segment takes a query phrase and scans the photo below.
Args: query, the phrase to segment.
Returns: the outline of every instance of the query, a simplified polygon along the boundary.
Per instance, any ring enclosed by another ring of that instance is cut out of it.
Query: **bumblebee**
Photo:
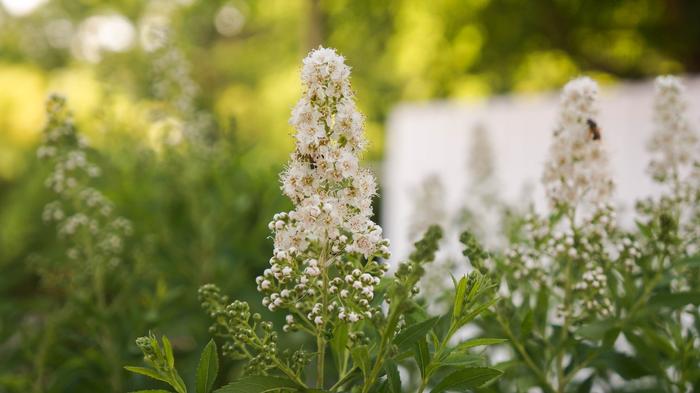
[[[592,140],[596,141],[601,140],[601,131],[596,122],[590,118],[586,120],[589,128],[589,133],[591,136]]]

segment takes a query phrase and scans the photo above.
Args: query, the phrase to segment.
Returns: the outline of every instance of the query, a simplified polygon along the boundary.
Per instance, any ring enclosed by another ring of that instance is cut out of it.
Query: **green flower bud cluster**
[[[227,304],[228,298],[222,294],[219,288],[212,284],[206,284],[199,289],[199,297],[202,307],[214,321],[210,328],[210,333],[225,340],[222,350],[223,355],[236,359],[243,359],[248,360],[245,370],[246,374],[253,375],[264,375],[270,369],[274,367],[274,362],[278,357],[277,353],[278,343],[278,334],[274,330],[271,322],[263,321],[261,315],[257,313],[251,314],[250,308],[247,302],[237,301]]]
[[[463,255],[469,258],[469,260],[473,267],[481,271],[486,270],[484,265],[490,255],[485,251],[472,232],[468,231],[464,231],[460,237],[460,241],[464,246]]]
[[[400,264],[396,272],[394,281],[395,285],[391,288],[392,294],[391,299],[396,295],[403,298],[415,296],[419,291],[416,285],[420,279],[425,273],[424,265],[433,261],[441,239],[443,235],[443,230],[438,226],[434,225],[429,227],[422,238],[414,244],[416,249],[409,255],[409,260]]]
[[[137,347],[141,350],[144,356],[144,360],[156,370],[160,372],[167,373],[172,370],[172,366],[169,361],[168,358],[173,356],[167,352],[171,351],[169,341],[166,345],[165,341],[161,347],[161,345],[156,337],[153,333],[149,332],[149,335],[137,338],[136,343]],[[164,336],[163,340],[168,340]]]

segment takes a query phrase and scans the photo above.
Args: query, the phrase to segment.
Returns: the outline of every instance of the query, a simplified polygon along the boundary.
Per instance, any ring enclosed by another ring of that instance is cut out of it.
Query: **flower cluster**
[[[131,223],[125,218],[116,216],[113,203],[102,193],[89,185],[91,180],[100,175],[100,168],[89,160],[86,141],[77,132],[64,98],[52,94],[47,103],[48,123],[45,129],[42,142],[37,151],[38,158],[50,162],[51,172],[44,184],[57,195],[57,200],[49,203],[44,207],[42,216],[45,222],[55,223],[60,237],[70,244],[65,253],[69,260],[81,263],[81,268],[94,268],[98,266],[113,267],[119,263],[124,244],[124,238],[132,232]]]
[[[649,151],[656,155],[649,165],[649,172],[656,181],[663,183],[668,181],[678,183],[684,171],[688,170],[696,159],[698,138],[692,131],[685,112],[687,107],[684,97],[684,87],[678,78],[671,76],[659,76],[655,82],[654,110],[655,130],[648,144]]]
[[[184,52],[175,45],[166,28],[163,34],[163,44],[150,55],[152,59],[151,92],[155,98],[166,105],[153,110],[154,125],[152,131],[153,137],[160,138],[168,145],[179,145],[183,140],[193,143],[197,146],[202,146],[208,136],[207,131],[212,125],[212,119],[210,115],[197,109],[196,101],[200,88],[191,76],[191,66]]]
[[[376,262],[377,257],[388,257],[388,241],[382,237],[382,229],[371,220],[372,212],[371,203],[377,189],[373,175],[359,166],[359,155],[366,144],[362,132],[364,119],[356,109],[349,81],[350,68],[344,64],[344,59],[331,49],[320,48],[310,53],[304,62],[301,74],[305,92],[292,112],[290,123],[296,130],[296,148],[282,177],[282,190],[296,206],[291,212],[276,214],[269,225],[274,237],[274,254],[270,260],[270,267],[257,280],[258,290],[265,294],[263,304],[271,310],[290,309],[298,315],[288,317],[288,325],[293,326],[297,317],[319,327],[334,318],[353,323],[372,315],[370,303],[374,295],[374,289],[386,269],[386,265]]]
[[[550,147],[549,158],[545,166],[543,177],[546,194],[552,206],[584,206],[589,203],[594,205],[608,201],[613,189],[613,183],[608,170],[608,159],[601,142],[602,138],[601,131],[596,121],[597,109],[597,84],[589,78],[581,77],[570,82],[565,86],[561,98],[561,107],[558,123],[553,135],[553,141]]]

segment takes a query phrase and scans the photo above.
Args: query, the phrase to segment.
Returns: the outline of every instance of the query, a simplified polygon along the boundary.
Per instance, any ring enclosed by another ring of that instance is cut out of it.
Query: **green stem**
[[[521,356],[526,364],[540,381],[544,390],[549,393],[554,393],[555,389],[551,386],[544,373],[535,363],[519,340],[515,337],[508,324],[504,321],[500,315],[497,315],[497,319],[499,323],[508,337],[512,345]]]
[[[386,353],[389,340],[393,335],[399,320],[398,306],[390,308],[386,326],[381,339],[379,349],[375,363],[371,371],[367,377],[363,386],[362,393],[367,393],[372,386],[371,382],[377,379],[381,370]],[[391,303],[394,304],[400,303],[399,299]]]
[[[418,393],[422,393],[426,389],[431,377],[438,368],[433,368],[435,364],[435,361],[441,359],[442,354],[451,338],[458,329],[458,325],[457,327],[453,320],[447,333],[436,349],[430,362],[425,368],[425,372],[421,379],[421,384],[417,392]]]
[[[325,374],[325,359],[326,345],[325,332],[329,317],[328,314],[328,291],[329,283],[328,272],[326,264],[327,260],[327,243],[323,246],[318,263],[322,273],[323,282],[322,297],[322,322],[321,326],[317,328],[316,334],[317,344],[317,379],[316,384],[318,389],[323,389]]]
[[[570,258],[565,259],[566,266],[564,276],[564,297],[563,301],[564,321],[562,328],[560,340],[560,348],[557,352],[556,358],[557,388],[557,393],[564,393],[566,386],[566,380],[564,370],[563,360],[566,346],[565,343],[568,338],[569,330],[571,322],[570,314],[571,310],[572,287],[571,283],[572,275],[572,264],[574,261]],[[570,226],[573,232],[575,241],[578,236],[576,224],[575,220],[576,216],[576,210],[571,208],[568,218],[570,222]]]
[[[339,379],[330,389],[331,391],[335,391],[341,387],[351,379],[354,371],[358,370],[358,366],[353,366],[348,372],[342,375]]]

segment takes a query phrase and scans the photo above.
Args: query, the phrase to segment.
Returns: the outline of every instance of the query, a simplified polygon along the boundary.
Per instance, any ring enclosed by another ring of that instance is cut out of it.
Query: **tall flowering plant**
[[[551,208],[543,215],[532,212],[513,224],[510,246],[502,253],[483,251],[472,236],[462,239],[483,258],[473,258],[472,263],[501,277],[502,299],[494,316],[480,322],[484,331],[508,337],[512,356],[506,371],[507,377],[500,379],[495,388],[498,392],[538,387],[546,392],[589,391],[612,391],[622,386],[665,392],[689,391],[698,386],[697,362],[699,358],[697,297],[698,273],[697,201],[698,193],[696,139],[685,116],[681,82],[674,77],[660,77],[657,81],[653,115],[655,130],[649,145],[654,158],[649,167],[651,175],[665,190],[659,197],[642,200],[638,206],[637,227],[631,230],[617,226],[615,210],[610,202],[614,188],[603,143],[608,132],[597,121],[597,85],[589,78],[579,78],[568,83],[562,92],[560,111],[542,181]]]
[[[471,348],[498,343],[503,340],[493,338],[459,342],[454,335],[494,304],[493,284],[477,271],[455,281],[455,291],[449,312],[442,317],[429,315],[415,296],[426,265],[433,260],[442,234],[440,227],[430,227],[406,262],[402,263],[391,278],[385,277],[388,267],[380,260],[389,256],[389,241],[383,238],[381,228],[372,221],[372,199],[376,192],[375,180],[370,172],[360,167],[359,156],[366,144],[362,131],[363,118],[356,108],[349,80],[350,69],[333,49],[320,48],[311,52],[304,61],[301,73],[305,93],[292,111],[290,123],[296,130],[296,147],[281,177],[282,190],[294,203],[294,210],[276,214],[269,225],[275,243],[269,267],[255,281],[263,297],[262,306],[271,312],[286,312],[281,334],[246,302],[228,300],[215,285],[209,284],[199,289],[202,306],[214,321],[210,331],[220,342],[223,355],[246,362],[243,377],[221,388],[217,392],[381,392],[426,391],[439,392],[478,388],[502,374],[499,370],[487,367],[483,356],[471,352]],[[131,371],[166,382],[179,393],[188,390],[176,370],[169,340],[151,335],[136,340],[150,368],[127,367]],[[218,365],[217,347],[213,340],[204,350],[197,372],[197,392],[205,393],[212,390]],[[315,347],[293,349],[282,336],[302,332],[314,337]],[[399,365],[412,370],[408,378],[400,378]]]
[[[79,318],[91,327],[89,336],[106,355],[111,388],[117,390],[122,388],[121,371],[117,339],[108,321],[113,312],[112,305],[113,299],[109,299],[107,276],[120,264],[124,255],[124,245],[132,230],[131,222],[117,214],[115,204],[94,185],[94,180],[101,175],[101,169],[91,158],[91,151],[84,137],[79,133],[67,106],[66,99],[58,95],[51,95],[47,103],[47,122],[36,154],[50,170],[44,185],[51,190],[54,200],[45,205],[41,216],[47,224],[55,226],[62,257],[49,259],[39,257],[33,265],[47,287],[57,289],[64,295],[57,308],[49,313],[41,328],[40,350],[35,352],[34,364],[35,368],[34,387],[37,392],[47,388],[49,377],[46,371],[48,359],[53,353],[56,331],[66,327],[71,317]]]

